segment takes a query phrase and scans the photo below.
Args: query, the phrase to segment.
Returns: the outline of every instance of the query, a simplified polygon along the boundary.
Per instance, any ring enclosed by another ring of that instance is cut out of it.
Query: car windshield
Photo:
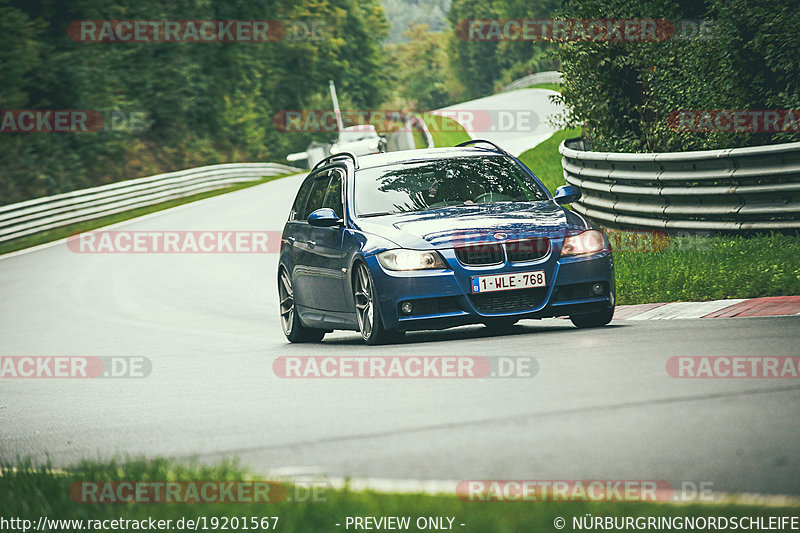
[[[358,216],[364,217],[409,212],[415,212],[457,205],[472,205],[499,202],[526,202],[548,200],[548,195],[534,179],[512,160],[504,156],[454,158],[367,168],[357,171],[355,181],[356,209]]]

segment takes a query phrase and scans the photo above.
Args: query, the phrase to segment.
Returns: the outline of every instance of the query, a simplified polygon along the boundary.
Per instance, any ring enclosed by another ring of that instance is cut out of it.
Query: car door
[[[307,242],[310,266],[314,272],[312,284],[317,309],[341,312],[347,312],[347,307],[345,301],[345,255],[342,248],[344,229],[343,224],[330,227],[316,227],[308,225],[309,237]],[[335,168],[330,171],[328,183],[321,203],[315,204],[309,213],[319,208],[332,208],[341,219],[344,215],[343,192],[345,174],[343,169]],[[311,199],[316,199],[312,189]]]
[[[291,254],[293,263],[292,279],[295,296],[295,303],[300,306],[319,309],[315,292],[315,276],[314,259],[310,244],[311,238],[310,234],[311,228],[307,221],[307,216],[321,205],[324,199],[330,179],[330,173],[327,169],[310,176],[303,184],[298,195],[297,205],[293,211],[290,223],[291,233],[288,237],[292,248]]]

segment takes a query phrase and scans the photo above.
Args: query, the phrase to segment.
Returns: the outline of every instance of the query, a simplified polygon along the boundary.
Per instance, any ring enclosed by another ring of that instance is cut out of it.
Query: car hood
[[[580,216],[559,206],[551,201],[526,203],[507,202],[450,207],[422,212],[406,213],[359,219],[358,226],[362,231],[389,239],[401,247],[414,249],[449,248],[459,244],[540,236],[559,238],[582,231],[588,227],[586,223]]]

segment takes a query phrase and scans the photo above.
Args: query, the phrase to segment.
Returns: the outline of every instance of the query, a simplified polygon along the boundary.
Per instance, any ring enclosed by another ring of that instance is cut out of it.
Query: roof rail
[[[310,172],[312,172],[318,168],[333,161],[338,158],[345,157],[351,158],[353,162],[356,169],[359,168],[357,156],[353,153],[348,151],[343,151],[326,157],[321,160],[312,168]]]
[[[511,155],[505,150],[495,143],[491,141],[484,139],[470,139],[472,140],[465,141],[455,146],[458,147],[464,147],[480,143],[488,144],[500,152],[511,157]]]

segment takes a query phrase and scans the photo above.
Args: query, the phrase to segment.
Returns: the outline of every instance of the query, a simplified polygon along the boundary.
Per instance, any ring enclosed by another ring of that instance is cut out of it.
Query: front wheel
[[[385,329],[377,305],[377,301],[374,284],[368,269],[364,263],[357,263],[353,281],[353,289],[357,320],[359,331],[366,344],[375,345],[396,342],[402,339],[404,335],[404,331],[394,331]]]
[[[570,315],[570,319],[575,326],[579,328],[589,328],[605,326],[611,322],[614,314],[614,307],[589,314]]]
[[[313,342],[317,342],[321,341],[326,332],[325,330],[310,328],[303,325],[296,311],[294,303],[294,295],[290,277],[286,271],[281,268],[278,283],[278,290],[280,302],[280,309],[281,323],[283,331],[288,340],[293,343]]]

